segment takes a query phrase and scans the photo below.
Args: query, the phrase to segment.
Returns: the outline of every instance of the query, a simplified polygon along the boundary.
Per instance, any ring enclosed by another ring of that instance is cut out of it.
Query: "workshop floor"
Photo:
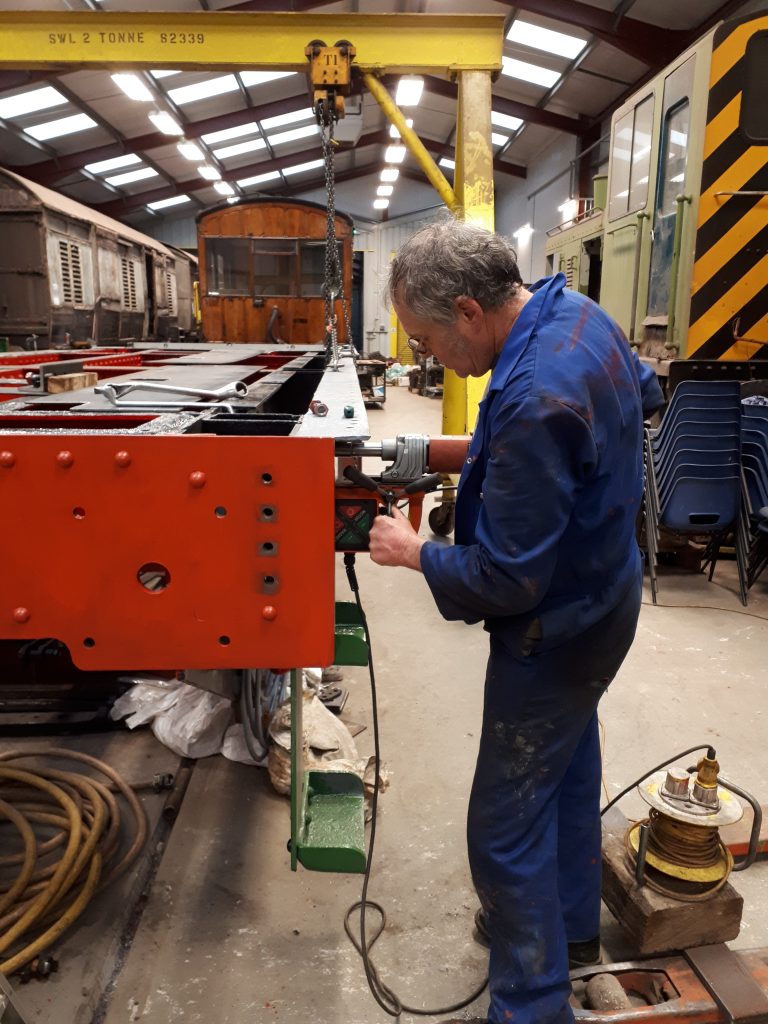
[[[265,772],[213,758],[198,763],[109,1008],[98,1024],[246,1024],[374,1024],[388,1019],[369,994],[360,962],[343,931],[344,912],[360,895],[360,878],[289,871],[287,801],[273,792]],[[474,902],[464,847],[465,810],[476,751],[487,640],[481,628],[446,623],[438,616],[422,578],[407,570],[380,569],[359,558],[361,592],[372,629],[379,695],[383,754],[391,774],[391,786],[381,800],[378,840],[370,896],[385,906],[389,928],[374,952],[380,974],[406,1003],[417,1006],[445,1006],[469,993],[484,973],[487,955],[471,938]],[[736,598],[733,567],[725,562],[711,585],[700,575],[667,572],[660,581],[660,607],[644,606],[635,645],[600,710],[605,729],[605,782],[612,795],[656,762],[700,741],[715,744],[724,773],[768,802],[768,747],[765,742],[768,681],[768,584],[755,587],[746,611]],[[392,388],[384,410],[370,410],[371,432],[380,437],[408,431],[440,433],[440,403]],[[768,945],[768,864],[760,864],[736,880],[746,902],[743,928],[735,947]],[[350,694],[345,716],[370,723],[369,687],[365,670],[346,670]],[[46,983],[53,1015],[34,1015],[34,1021],[71,1020],[61,974]],[[605,937],[610,950],[622,945],[607,913]],[[357,738],[362,753],[373,749],[369,729]],[[638,806],[629,798],[623,806],[630,817]],[[346,581],[339,572],[339,595],[346,594]],[[486,1009],[483,997],[474,1004],[475,1014]],[[403,1013],[404,1024],[420,1019]]]

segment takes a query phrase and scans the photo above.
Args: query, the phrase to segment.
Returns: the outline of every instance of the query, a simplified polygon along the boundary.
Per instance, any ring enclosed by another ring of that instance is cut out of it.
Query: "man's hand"
[[[374,521],[370,534],[369,552],[372,560],[378,564],[392,566],[404,566],[420,571],[420,549],[425,541],[419,537],[407,518],[397,508],[393,508],[393,516],[379,515]]]

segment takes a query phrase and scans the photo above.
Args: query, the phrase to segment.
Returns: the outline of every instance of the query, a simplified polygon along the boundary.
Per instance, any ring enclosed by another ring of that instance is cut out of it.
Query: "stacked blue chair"
[[[742,477],[740,464],[741,446],[741,402],[739,381],[683,381],[677,386],[659,429],[646,429],[644,445],[645,477],[645,529],[653,602],[657,596],[657,561],[661,527],[680,533],[709,538],[703,564],[710,566],[709,579],[713,575],[722,542],[729,533],[738,533],[737,556],[742,603],[746,603],[747,579],[746,551],[741,514]]]
[[[742,555],[747,565],[747,587],[753,586],[768,564],[768,405],[751,402],[748,398],[742,403],[741,456],[743,492],[742,521],[741,525]]]

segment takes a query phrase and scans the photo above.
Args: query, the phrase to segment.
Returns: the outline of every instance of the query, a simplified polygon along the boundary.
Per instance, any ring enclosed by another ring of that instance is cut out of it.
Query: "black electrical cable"
[[[673,762],[683,758],[689,754],[703,750],[707,751],[708,757],[713,760],[715,759],[715,751],[711,744],[703,744],[692,747],[673,756],[659,764],[634,781],[608,802],[601,810],[601,818],[612,807],[638,785],[656,772],[667,766]]]
[[[370,836],[361,899],[349,907],[344,918],[344,927],[347,935],[362,959],[367,981],[372,994],[379,1006],[390,1016],[399,1017],[403,1012],[423,1016],[436,1016],[459,1011],[477,999],[489,984],[487,975],[479,987],[463,1000],[448,1006],[430,1009],[419,1008],[407,1005],[397,995],[380,977],[369,952],[386,928],[386,914],[381,904],[367,899],[376,835],[378,795],[378,782],[381,764],[376,685],[369,629],[359,592],[359,586],[356,575],[354,553],[345,553],[344,560],[346,574],[356,602],[368,646],[368,664],[371,686],[375,773],[372,800],[372,814]],[[374,935],[368,940],[366,934],[366,913],[368,909],[376,910],[380,917],[380,923]],[[360,910],[360,941],[353,933],[350,923],[351,915]]]

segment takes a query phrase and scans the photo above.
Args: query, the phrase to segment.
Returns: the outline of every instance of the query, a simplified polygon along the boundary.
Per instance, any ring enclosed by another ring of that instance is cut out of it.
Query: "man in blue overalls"
[[[405,243],[390,267],[390,296],[413,345],[462,377],[491,375],[458,488],[454,546],[422,540],[403,516],[379,517],[371,533],[370,554],[378,564],[407,566],[422,571],[444,618],[484,624],[490,636],[481,740],[468,814],[469,860],[490,941],[489,1024],[571,1024],[569,956],[599,955],[600,871],[600,756],[596,707],[632,644],[640,607],[642,564],[634,534],[642,490],[642,417],[663,402],[655,376],[638,362],[617,325],[590,299],[566,289],[562,273],[523,289],[514,251],[503,237],[450,219],[426,226]]]

